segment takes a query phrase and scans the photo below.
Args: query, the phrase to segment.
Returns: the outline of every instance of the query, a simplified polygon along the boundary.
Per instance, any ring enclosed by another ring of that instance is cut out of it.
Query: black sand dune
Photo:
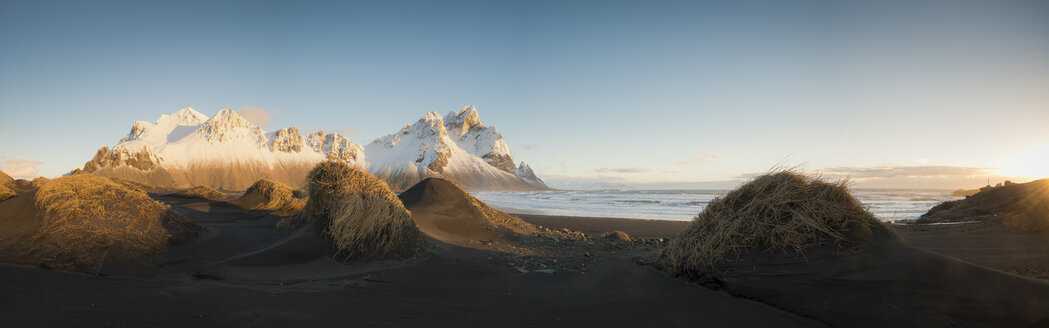
[[[988,220],[979,222],[956,224],[912,224],[893,226],[907,242],[911,246],[930,250],[975,264],[1026,277],[1049,281],[1049,233],[1027,233],[1008,228],[999,220]]]
[[[567,269],[560,266],[565,258],[527,258],[515,253],[475,249],[443,244],[428,256],[400,265],[380,265],[332,263],[342,270],[337,276],[324,261],[331,261],[325,250],[329,245],[318,239],[322,219],[291,234],[272,229],[280,216],[247,210],[218,201],[187,201],[174,197],[158,198],[204,227],[197,238],[172,248],[167,264],[153,277],[101,277],[0,265],[0,301],[5,301],[0,314],[12,326],[257,326],[261,327],[306,326],[338,327],[353,326],[386,327],[417,326],[440,327],[483,326],[516,327],[551,326],[772,326],[779,327],[820,326],[810,320],[763,305],[676,280],[652,268],[634,264],[634,257],[654,251],[650,248],[615,246],[610,253],[595,247],[584,268]],[[212,279],[220,275],[235,278],[251,276],[265,279]],[[531,260],[538,270],[519,270]],[[436,209],[421,199],[412,205]],[[472,238],[480,235],[464,235],[456,238]],[[559,244],[567,241],[550,239]]]
[[[324,237],[324,230],[327,225],[327,220],[316,220],[298,229],[290,236],[272,245],[260,250],[237,256],[203,267],[195,275],[200,278],[239,281],[268,281],[272,282],[313,280],[343,276],[388,267],[388,263],[350,265],[333,259],[337,256],[330,240]]]
[[[1049,178],[1026,183],[1018,184],[1011,183],[998,187],[985,187],[979,192],[960,200],[945,202],[934,207],[920,217],[916,222],[923,223],[966,222],[998,219],[1018,230],[1029,231],[1037,231],[1049,229]]]
[[[534,234],[539,231],[535,226],[520,219],[489,207],[466,192],[450,181],[438,178],[427,178],[400,194],[399,197],[407,209],[411,211],[412,217],[421,231],[430,237],[450,244],[467,247],[476,247],[488,244],[505,244],[512,243],[523,234]]]
[[[526,233],[472,203],[455,185],[433,180],[400,196],[435,246],[423,255],[408,261],[341,262],[331,259],[331,244],[322,238],[323,220],[316,220],[292,233],[273,229],[283,217],[272,212],[248,210],[225,202],[151,195],[203,227],[196,238],[169,247],[167,261],[150,276],[94,276],[6,264],[0,266],[0,314],[6,325],[23,327],[107,326],[216,327],[243,326],[397,327],[408,326],[447,327],[478,326],[517,327],[551,326],[666,327],[724,326],[743,327],[898,326],[1037,326],[1046,322],[1048,285],[926,250],[917,245],[946,253],[952,244],[923,231],[904,231],[909,243],[888,237],[871,239],[862,251],[846,252],[833,248],[810,248],[803,257],[787,253],[745,252],[726,270],[694,282],[670,277],[652,266],[635,264],[658,253],[663,244],[646,242],[622,243],[570,234]],[[568,228],[596,236],[618,229],[646,239],[675,235],[683,226],[679,223],[588,218],[536,217],[524,227],[536,224],[556,230]],[[0,203],[0,244],[35,221],[17,213],[32,204],[19,196]],[[559,250],[537,255],[521,249]],[[1002,249],[999,255],[1007,258],[1013,250]],[[481,241],[506,246],[496,249]]]
[[[660,263],[669,273],[691,279],[708,287],[724,290],[735,296],[751,299],[833,326],[883,327],[887,326],[964,327],[1033,326],[1049,324],[1049,284],[1001,272],[906,244],[891,227],[880,222],[853,197],[844,183],[828,183],[817,178],[788,171],[759,176],[712,202],[687,229],[675,237],[660,255]]]
[[[701,283],[737,296],[752,299],[835,326],[861,326],[874,327],[897,326],[942,327],[1029,327],[1049,324],[1049,284],[1005,273],[976,265],[951,257],[906,245],[893,238],[882,237],[873,240],[866,250],[856,253],[842,253],[829,247],[813,249],[802,256],[758,251],[749,252],[741,256],[721,273],[711,275]]]

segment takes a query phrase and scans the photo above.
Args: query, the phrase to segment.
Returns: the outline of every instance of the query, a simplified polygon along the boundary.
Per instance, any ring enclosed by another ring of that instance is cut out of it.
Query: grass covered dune
[[[410,258],[422,249],[424,238],[402,203],[383,181],[362,170],[337,161],[328,161],[319,164],[310,171],[306,180],[308,198],[297,214],[282,219],[275,224],[278,230],[294,230],[290,236],[272,246],[225,260],[202,269],[198,274],[203,277],[231,280],[264,280],[268,281],[345,274],[356,269],[341,264],[347,262],[359,263],[380,260],[398,260]],[[304,267],[314,268],[307,271]]]
[[[720,263],[734,260],[746,251],[765,249],[774,252],[789,252],[800,254],[813,247],[829,244],[842,251],[864,247],[875,233],[895,239],[894,232],[867,210],[850,193],[845,182],[831,183],[790,171],[769,174],[758,177],[710,203],[686,230],[677,235],[661,253],[660,262],[670,274],[697,279],[706,272],[718,271]]]
[[[5,173],[0,170],[0,201],[6,200],[15,196],[16,192],[14,191],[15,185],[15,180]]]
[[[736,327],[1035,326],[1049,322],[1049,284],[1007,274],[912,246],[864,210],[843,183],[831,183],[790,171],[758,177],[715,201],[693,223],[587,218],[512,216],[489,207],[450,181],[429,178],[397,196],[370,174],[342,163],[324,163],[313,169],[302,193],[264,182],[244,197],[255,201],[236,207],[221,201],[186,201],[161,191],[146,195],[139,186],[87,175],[44,182],[41,191],[26,182],[16,183],[16,196],[0,203],[0,252],[8,257],[16,244],[27,264],[83,265],[65,270],[106,274],[131,272],[120,268],[146,268],[152,277],[101,277],[0,265],[0,298],[19,299],[0,308],[11,326],[73,326],[96,322],[182,326],[461,326],[464,319],[479,326],[731,326]],[[205,228],[200,237],[172,246],[178,235],[164,215],[176,210]],[[249,209],[254,205],[283,208],[288,195],[305,203],[301,211],[289,216],[277,210]],[[46,217],[65,227],[42,237]],[[69,239],[58,253],[49,248],[51,237]],[[37,191],[41,202],[55,206],[53,218],[37,205]],[[1012,253],[1000,252],[998,258],[1013,258]],[[156,259],[165,259],[160,270],[154,265]],[[73,206],[65,199],[92,205]],[[100,238],[119,245],[100,245]],[[168,204],[151,203],[150,196]],[[142,234],[123,232],[133,227]],[[968,230],[963,225],[942,226]]]
[[[37,184],[27,185],[22,202],[31,201],[32,207],[17,203],[5,204],[4,209],[10,211],[8,215],[22,217],[17,221],[23,233],[5,238],[2,253],[5,259],[10,262],[43,266],[47,268],[97,274],[118,273],[142,273],[152,270],[154,263],[163,259],[170,243],[184,241],[194,235],[196,227],[185,218],[171,210],[170,206],[154,201],[145,191],[86,173],[58,178],[42,183],[38,189],[30,189]]]
[[[759,176],[714,201],[683,231],[670,241],[659,257],[659,265],[669,273],[733,295],[755,300],[833,326],[857,326],[880,327],[897,325],[931,327],[976,326],[1028,326],[1049,324],[1049,284],[1012,275],[911,246],[900,238],[893,229],[877,220],[852,196],[844,183],[829,183],[814,177],[787,171]]]

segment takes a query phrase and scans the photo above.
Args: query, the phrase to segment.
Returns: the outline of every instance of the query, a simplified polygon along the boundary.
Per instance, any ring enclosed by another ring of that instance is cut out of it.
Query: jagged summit
[[[547,187],[544,181],[537,177],[531,167],[526,164],[522,161],[516,170],[515,174],[519,177],[533,185],[543,188]]]
[[[208,119],[209,117],[197,111],[190,107],[186,107],[176,112],[169,116],[167,115],[161,115],[160,120],[169,119],[174,120],[179,125],[191,125],[200,124]]]
[[[339,134],[320,131],[304,135],[294,126],[267,132],[232,109],[223,109],[210,118],[188,107],[170,115],[163,115],[154,123],[136,121],[130,133],[114,147],[102,147],[93,159],[84,165],[84,172],[126,178],[159,186],[178,187],[204,185],[219,189],[243,190],[259,179],[269,179],[295,186],[300,185],[309,169],[323,160],[339,160],[368,169],[372,173],[384,179],[395,189],[404,189],[427,177],[440,177],[455,181],[470,189],[499,190],[527,190],[548,188],[533,173],[520,176],[505,142],[494,128],[483,125],[474,106],[467,106],[444,117],[434,112],[428,112],[415,122],[394,133],[381,137],[364,147]]]
[[[202,124],[202,125],[196,132],[201,134],[206,140],[215,143],[226,142],[229,138],[244,137],[252,137],[259,138],[265,133],[261,128],[254,124],[232,109],[227,108],[222,110]]]
[[[494,167],[511,174],[515,173],[514,161],[507,145],[501,135],[496,131],[495,127],[487,127],[481,122],[478,112],[473,105],[463,107],[458,113],[451,111],[445,118],[445,128],[451,138],[459,147],[472,154],[481,158]]]
[[[142,144],[136,144],[133,146],[155,146],[169,141],[169,136],[174,132],[181,127],[196,126],[201,124],[208,120],[207,116],[194,110],[190,107],[186,107],[170,115],[163,114],[153,123],[142,121],[136,121],[133,125],[131,131],[121,141],[121,143],[138,141]],[[181,135],[188,133],[188,130],[182,129]]]
[[[458,113],[454,111],[449,112],[445,117],[444,120],[448,127],[447,131],[454,131],[455,138],[460,138],[468,132],[472,128],[476,126],[482,128],[484,127],[474,106],[469,105],[462,108]]]

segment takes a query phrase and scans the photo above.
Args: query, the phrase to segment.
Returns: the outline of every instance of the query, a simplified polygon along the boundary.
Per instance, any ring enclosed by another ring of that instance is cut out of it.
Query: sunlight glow
[[[1000,169],[999,173],[1003,175],[1012,176],[1022,176],[1036,179],[1049,178],[1049,143],[1035,148],[1015,158]]]

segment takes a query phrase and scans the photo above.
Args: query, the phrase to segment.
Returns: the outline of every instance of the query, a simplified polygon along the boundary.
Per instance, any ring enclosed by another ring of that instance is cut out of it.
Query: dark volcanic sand
[[[895,230],[911,245],[961,259],[968,262],[1035,279],[1049,280],[1049,232],[1041,233],[1021,233],[1010,230],[997,220],[950,224],[928,225],[894,225]]]
[[[686,228],[692,222],[676,221],[646,220],[608,218],[552,216],[525,214],[514,214],[531,223],[555,230],[568,229],[582,232],[589,236],[598,236],[613,230],[623,231],[633,238],[643,238],[647,239],[662,238],[670,238]]]
[[[438,242],[430,253],[408,263],[368,264],[374,271],[359,274],[349,265],[344,276],[302,281],[273,281],[263,282],[204,279],[194,276],[197,270],[220,260],[271,246],[291,234],[272,229],[279,217],[264,212],[244,210],[224,202],[157,197],[205,228],[197,239],[171,249],[169,263],[152,277],[103,277],[9,265],[0,265],[0,314],[5,326],[18,327],[162,326],[167,327],[200,326],[228,327],[233,326],[418,326],[451,327],[474,326],[641,326],[685,327],[699,325],[730,326],[813,326],[813,322],[753,301],[741,299],[672,278],[651,267],[635,264],[633,257],[655,250],[595,243],[592,257],[562,268],[556,258],[527,259],[511,254],[471,249]],[[523,273],[518,268],[524,260],[549,268]]]
[[[232,257],[273,246],[293,234],[273,230],[279,217],[264,211],[248,211],[224,202],[157,197],[205,228],[195,240],[171,248],[167,264],[150,277],[103,277],[0,264],[0,318],[10,327],[173,326],[420,326],[451,327],[474,326],[622,326],[645,327],[737,326],[749,327],[834,326],[883,326],[890,322],[900,326],[922,322],[935,326],[1036,325],[1039,311],[1049,308],[1049,284],[996,271],[1011,265],[1042,269],[1047,261],[1036,237],[1019,237],[1006,231],[971,229],[967,227],[897,227],[908,242],[903,246],[878,247],[875,252],[841,258],[816,251],[806,263],[769,255],[750,267],[752,271],[727,280],[714,289],[670,277],[651,266],[634,263],[651,261],[663,245],[648,243],[627,244],[597,239],[549,239],[545,246],[560,246],[562,257],[535,257],[471,248],[433,241],[428,252],[411,261],[332,266],[331,262],[261,268],[282,277],[299,277],[280,281],[258,281],[234,274],[220,280],[198,276],[198,271]],[[552,229],[570,228],[594,237],[614,229],[645,239],[672,237],[688,223],[676,222],[521,215],[526,221]],[[440,207],[428,209],[431,223],[447,219]],[[22,224],[0,224],[0,229],[22,229]],[[1022,245],[1004,244],[992,240],[1023,240]],[[0,212],[13,209],[0,202]],[[940,257],[921,248],[949,255]]]

